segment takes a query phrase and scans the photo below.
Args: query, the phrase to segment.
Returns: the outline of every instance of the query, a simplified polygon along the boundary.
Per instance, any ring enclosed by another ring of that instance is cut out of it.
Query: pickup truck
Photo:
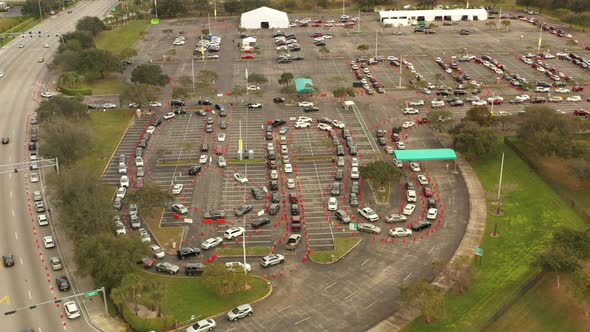
[[[293,250],[297,248],[298,247],[301,240],[301,235],[299,234],[294,234],[289,237],[287,242],[286,245],[286,249],[289,250]]]

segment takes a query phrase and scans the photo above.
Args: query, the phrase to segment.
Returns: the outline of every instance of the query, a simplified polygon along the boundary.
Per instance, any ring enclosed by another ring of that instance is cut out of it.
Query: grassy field
[[[263,256],[267,255],[271,253],[271,247],[246,247],[246,256]],[[219,257],[226,256],[243,256],[243,251],[242,247],[235,247],[233,248],[222,248],[218,249],[217,253]]]
[[[490,332],[499,332],[536,331],[540,332],[561,331],[587,331],[590,324],[590,317],[585,317],[582,308],[570,294],[568,288],[568,275],[562,275],[561,280],[561,287],[557,290],[555,274],[549,273],[544,276],[542,281],[534,287],[518,301],[495,323],[487,330]]]
[[[149,21],[145,20],[138,20],[127,24],[119,28],[107,31],[101,32],[96,39],[96,46],[98,49],[102,49],[110,51],[116,55],[126,48],[132,48],[134,45],[141,37],[149,25]]]
[[[2,33],[13,27],[27,19],[25,18],[13,17],[10,17],[6,18],[0,18],[0,33]]]
[[[352,248],[358,244],[361,240],[361,238],[355,237],[349,237],[345,238],[334,238],[335,250],[331,251],[315,251],[311,253],[311,260],[317,263],[325,263],[323,264],[331,263],[338,260],[342,257]],[[334,258],[331,257],[334,256]]]
[[[79,161],[78,166],[85,167],[96,169],[100,174],[106,166],[112,154],[115,150],[120,140],[123,136],[128,125],[135,112],[131,110],[123,110],[119,111],[97,112],[90,112],[90,127],[94,134],[93,136],[94,140],[89,154]]]
[[[159,245],[165,250],[173,250],[173,244],[175,243],[177,249],[179,247],[182,240],[183,231],[183,227],[160,227],[161,216],[164,210],[163,208],[147,208],[142,210],[142,214],[144,221],[147,225],[158,241]]]
[[[551,236],[551,232],[559,227],[564,226],[580,229],[584,227],[584,223],[559,197],[555,192],[503,143],[499,143],[499,152],[505,152],[502,206],[503,216],[494,216],[495,206],[488,204],[490,213],[484,237],[480,247],[485,250],[482,264],[474,265],[477,275],[470,290],[462,295],[452,292],[446,296],[446,317],[429,325],[425,325],[422,319],[418,319],[407,326],[404,331],[479,331],[480,327],[539,270],[530,266],[536,254],[543,250]],[[474,168],[487,193],[488,202],[492,202],[496,194],[500,163],[500,154],[492,160],[475,164]],[[488,237],[493,231],[495,224],[498,224],[498,230],[501,236],[497,238]]]
[[[107,78],[102,80],[97,80],[88,85],[87,87],[92,89],[92,95],[120,95],[125,87],[125,83],[120,79],[111,79]]]

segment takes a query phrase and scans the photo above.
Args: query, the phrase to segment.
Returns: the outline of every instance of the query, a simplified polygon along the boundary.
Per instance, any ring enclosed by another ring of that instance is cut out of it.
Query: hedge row
[[[169,330],[173,328],[175,323],[173,319],[165,317],[161,318],[143,318],[139,317],[133,312],[125,305],[123,305],[123,317],[125,321],[129,324],[134,331],[142,332],[157,331],[165,331]]]

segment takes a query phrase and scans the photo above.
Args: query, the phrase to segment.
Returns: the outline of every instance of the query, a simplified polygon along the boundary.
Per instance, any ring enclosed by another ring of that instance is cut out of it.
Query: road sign
[[[239,142],[239,150],[241,151],[243,148],[243,140],[241,139],[240,138],[238,144]]]
[[[349,223],[349,230],[353,231],[357,231],[358,229],[358,224],[356,223]]]
[[[98,295],[99,291],[97,290],[89,292],[88,292],[83,295],[86,297],[90,297]]]
[[[152,24],[150,25],[158,25],[159,23],[159,19],[151,19],[150,23]]]
[[[475,249],[475,255],[482,256],[483,256],[484,251],[483,249],[478,247],[478,248]]]

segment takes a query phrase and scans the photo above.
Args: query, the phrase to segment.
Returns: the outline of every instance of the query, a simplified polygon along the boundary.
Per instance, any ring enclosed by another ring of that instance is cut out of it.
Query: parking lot
[[[418,123],[432,108],[429,103],[438,96],[400,87],[409,85],[408,68],[394,66],[385,61],[369,66],[369,71],[384,88],[385,94],[367,95],[362,88],[356,88],[355,105],[346,110],[332,94],[333,89],[351,86],[356,79],[349,63],[359,57],[394,56],[409,61],[426,82],[434,83],[442,73],[442,84],[454,86],[453,78],[435,63],[438,56],[448,63],[463,55],[489,55],[529,81],[548,81],[546,76],[516,58],[536,50],[539,28],[514,20],[509,31],[493,32],[482,22],[462,22],[452,26],[440,26],[434,36],[413,32],[413,28],[380,28],[373,16],[363,16],[360,36],[344,28],[290,28],[282,31],[297,35],[301,50],[293,53],[305,59],[280,64],[272,36],[276,31],[253,31],[259,47],[251,59],[242,59],[236,21],[226,20],[212,24],[212,33],[221,35],[222,42],[217,59],[193,59],[191,55],[205,21],[166,21],[151,27],[146,38],[138,44],[138,62],[151,60],[160,64],[176,85],[189,75],[194,67],[197,77],[202,70],[216,72],[217,78],[208,89],[198,89],[193,99],[186,101],[191,111],[163,122],[150,138],[145,153],[145,180],[167,190],[175,184],[184,184],[183,190],[173,201],[188,207],[188,213],[181,215],[167,208],[161,225],[186,227],[183,245],[197,247],[206,239],[221,236],[228,227],[243,226],[246,234],[219,244],[221,248],[250,247],[263,247],[286,256],[285,265],[265,269],[260,267],[255,256],[247,257],[254,273],[267,278],[275,286],[271,297],[256,305],[256,319],[243,320],[238,328],[244,331],[287,329],[291,331],[364,331],[398,307],[398,287],[401,283],[425,278],[432,273],[432,262],[449,260],[462,237],[468,219],[469,199],[462,177],[453,171],[452,162],[432,161],[420,163],[421,171],[413,171],[404,163],[404,176],[391,192],[387,204],[378,204],[367,180],[351,178],[353,159],[362,165],[373,160],[392,160],[377,143],[376,129],[386,129],[387,146],[395,146],[390,138],[393,129],[406,121],[416,122],[399,135],[409,150],[441,147],[427,124]],[[481,85],[481,99],[501,94],[507,100],[521,93],[480,63],[460,62],[459,67]],[[134,120],[103,177],[111,185],[119,185],[118,155],[123,152],[130,165],[142,134],[153,117]],[[347,212],[354,222],[366,222],[356,209],[370,206],[379,215],[380,234],[367,234],[340,223],[328,208],[329,197],[336,197],[337,207]],[[328,266],[312,264],[307,257],[315,252],[334,249],[334,238],[361,237],[361,243],[341,262]],[[278,80],[283,72],[312,79],[317,93],[297,96],[283,94]],[[415,232],[408,238],[391,238],[387,232],[394,227],[408,228],[427,217],[428,198],[435,200],[439,212],[430,229]],[[566,61],[550,58],[549,63],[587,88],[578,95],[587,98],[589,73]],[[405,182],[411,182],[416,188],[415,209],[403,223],[386,223],[384,218],[394,213],[401,214],[407,204]],[[317,128],[319,118],[341,121],[349,131],[358,154],[350,155],[342,130],[333,127],[335,135]],[[222,117],[215,111],[202,116],[194,112],[197,99],[209,99],[226,107],[227,117]],[[246,87],[245,73],[263,75],[269,82],[258,84],[260,90],[231,96],[236,86]],[[300,231],[292,229],[291,193],[296,193],[303,225]],[[326,40],[329,54],[321,54],[310,35],[318,31],[331,33],[334,37]],[[567,47],[564,40],[549,35],[544,37],[543,49],[557,53]],[[426,101],[419,114],[403,115],[401,109],[407,102],[418,99]],[[300,233],[304,237],[298,249],[292,252],[285,250],[286,236]],[[276,155],[276,180],[272,178],[269,160],[269,143],[273,144]],[[428,179],[433,196],[427,198],[417,177],[420,173]],[[522,110],[522,105],[504,104],[493,108],[515,114]],[[222,209],[226,216],[220,220],[205,220],[204,213]],[[310,128],[296,129],[294,125],[298,117],[311,117]],[[320,111],[306,113],[297,103],[305,100],[313,103]],[[556,103],[559,109],[568,112],[587,103]],[[182,31],[187,40],[186,45],[172,47],[172,39]],[[265,138],[266,126],[279,119],[287,122],[273,129],[270,138]],[[253,210],[243,216],[235,216],[235,210],[244,204],[251,204]],[[250,223],[261,217],[269,217],[270,223],[254,229]],[[216,257],[217,249],[210,249],[192,262]],[[459,118],[464,116],[469,106],[449,108]],[[358,190],[358,207],[350,205],[351,190]],[[169,111],[169,100],[164,99],[158,117]],[[218,319],[218,327],[229,331],[236,328]],[[188,168],[201,164],[201,170],[195,175],[188,175]],[[162,55],[173,47],[177,52],[166,61]],[[459,37],[458,30],[471,29],[472,35]],[[227,167],[218,166],[218,155],[227,159]],[[268,214],[272,203],[278,204],[277,214]],[[285,103],[273,103],[273,97],[285,96]],[[236,180],[236,172],[249,180],[243,184]],[[356,51],[359,44],[368,44],[369,51]],[[248,102],[263,104],[261,108],[246,108]],[[262,195],[256,199],[251,189],[258,189]],[[338,145],[344,146],[344,153],[338,157]],[[209,156],[205,163],[199,161],[202,155]],[[339,193],[334,192],[334,183],[339,183]],[[178,264],[177,258],[167,257],[170,262]],[[212,130],[206,131],[209,120]],[[294,188],[287,188],[292,179]],[[164,33],[169,27],[174,33]]]

